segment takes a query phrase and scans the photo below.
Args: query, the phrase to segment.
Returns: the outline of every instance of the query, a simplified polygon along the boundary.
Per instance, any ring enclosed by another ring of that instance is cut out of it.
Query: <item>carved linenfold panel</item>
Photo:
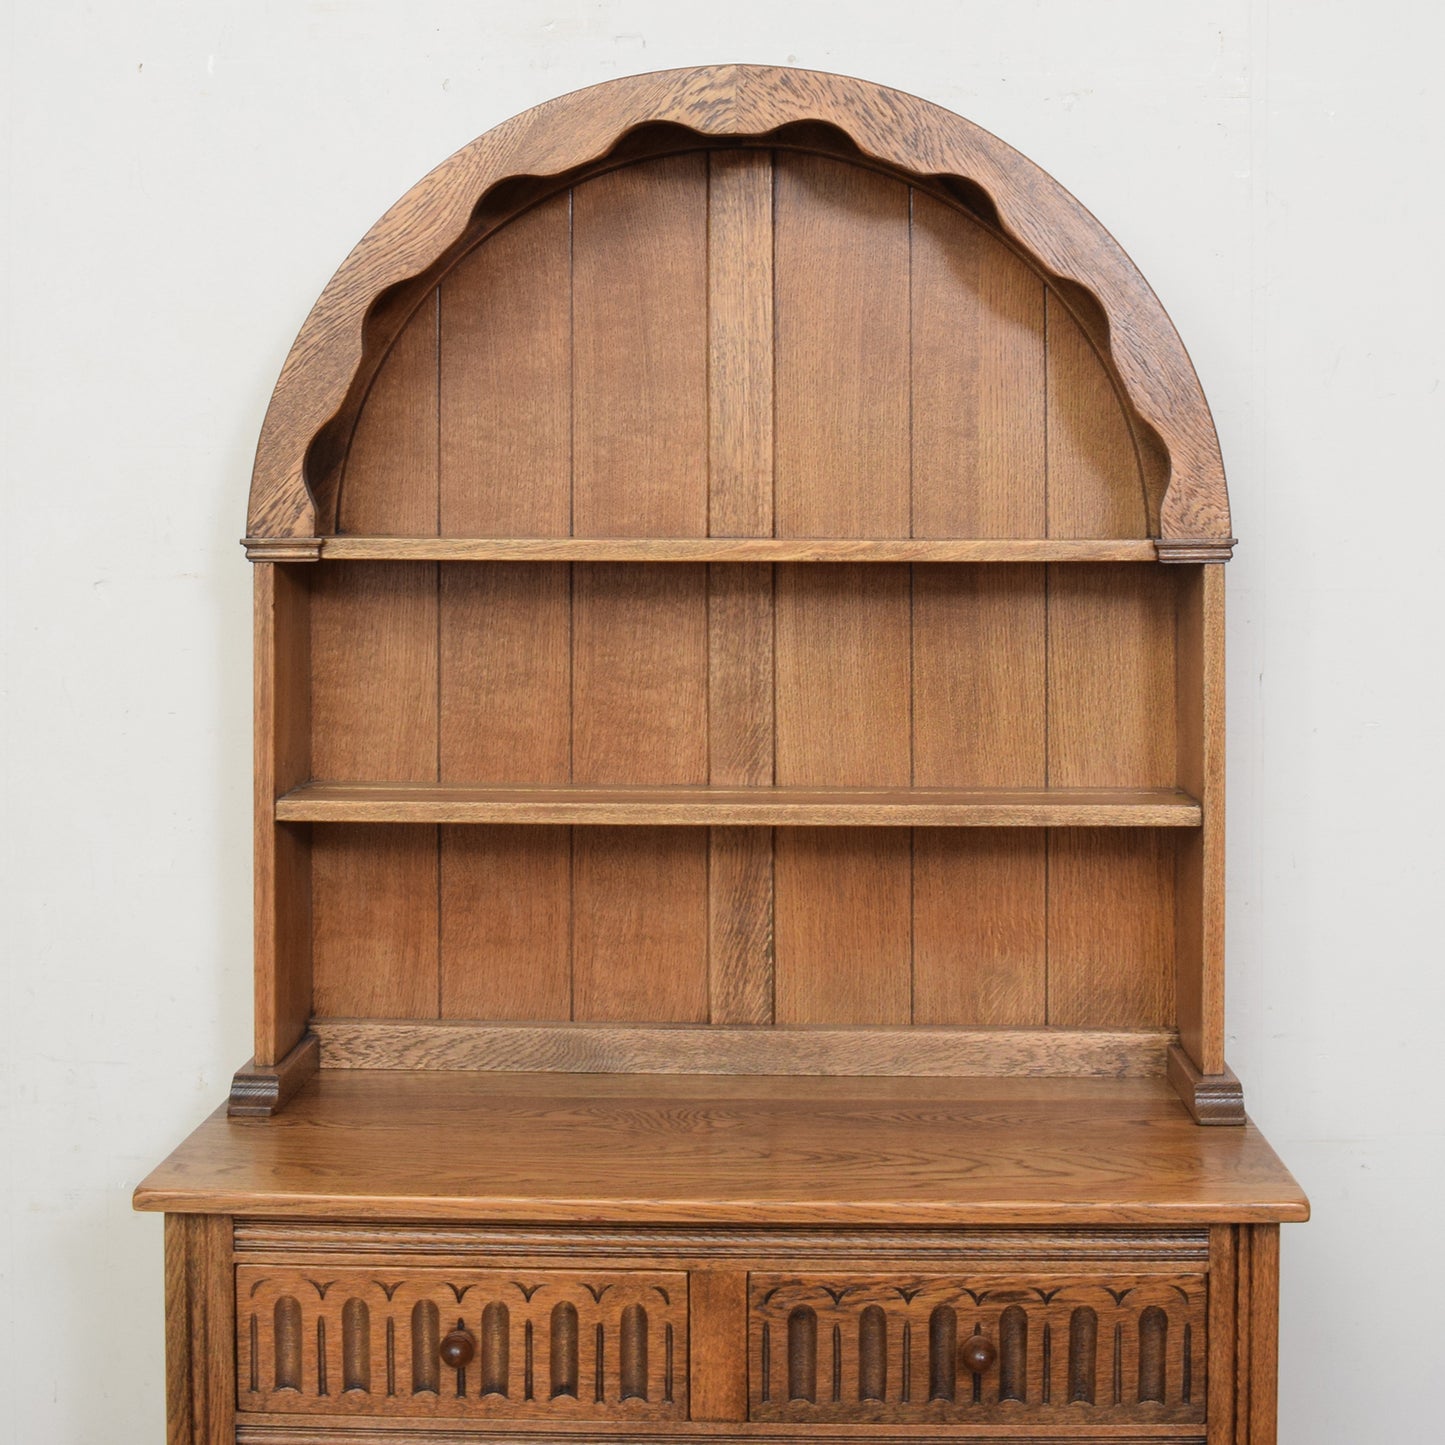
[[[574,1273],[540,1270],[315,1270],[242,1264],[236,1271],[237,1404],[244,1411],[464,1418],[683,1419],[687,1412],[687,1279],[681,1272],[634,1271]],[[470,1359],[457,1368],[443,1360],[444,1340],[462,1330],[470,1338]]]
[[[1204,1274],[1064,1276],[915,1275],[811,1277],[754,1273],[749,1278],[750,1419],[769,1422],[950,1423],[1193,1424],[1205,1419],[1206,1281]]]

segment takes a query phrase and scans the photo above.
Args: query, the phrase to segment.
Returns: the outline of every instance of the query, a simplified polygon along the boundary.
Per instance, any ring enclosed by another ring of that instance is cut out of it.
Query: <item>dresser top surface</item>
[[[229,1120],[221,1108],[137,1188],[134,1203],[142,1210],[263,1216],[520,1222],[810,1225],[1190,1224],[1305,1220],[1306,1198],[1256,1127],[1197,1127],[1163,1080],[779,1078],[322,1071],[279,1117]]]

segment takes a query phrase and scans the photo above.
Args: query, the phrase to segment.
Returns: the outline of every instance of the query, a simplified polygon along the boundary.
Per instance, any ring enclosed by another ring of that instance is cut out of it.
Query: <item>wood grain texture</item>
[[[228,1101],[228,1112],[233,1117],[268,1117],[280,1111],[314,1075],[320,1064],[319,1041],[308,1031],[283,1058],[274,1064],[260,1064],[254,1057],[233,1076]]]
[[[234,1384],[239,1413],[375,1419],[645,1422],[687,1418],[688,1278],[682,1272],[657,1270],[597,1271],[401,1267],[329,1269],[324,1280],[304,1265],[249,1264],[238,1267],[234,1326],[238,1343]],[[471,1360],[459,1369],[447,1366],[435,1337],[455,1329],[471,1344]]]
[[[439,530],[446,536],[515,537],[566,537],[571,527],[572,415],[571,195],[563,192],[521,215],[469,254],[448,274],[440,288]]]
[[[1047,1022],[1047,904],[1044,836],[1040,833],[987,830],[963,836],[934,829],[918,829],[913,846],[912,1020],[917,1025],[1029,1026]]]
[[[336,502],[338,532],[403,535],[435,535],[438,530],[438,305],[435,291],[425,294],[376,373],[347,450]]]
[[[767,151],[714,151],[708,155],[709,493],[708,533],[713,536],[770,536],[773,528],[773,166]]]
[[[1246,1121],[1242,1087],[1237,1077],[1227,1067],[1219,1073],[1207,1075],[1200,1072],[1187,1051],[1179,1044],[1172,1044],[1168,1050],[1166,1076],[1197,1124],[1209,1126],[1239,1126]]]
[[[979,223],[917,189],[912,195],[911,260],[912,533],[916,537],[1037,538],[1046,536],[1044,285],[1038,274]]]
[[[870,1024],[882,1026],[909,1023],[912,1006],[910,888],[912,839],[906,834],[845,828],[820,829],[800,828],[779,831],[775,836],[775,1020],[780,1024]]]
[[[819,156],[779,152],[775,162],[775,501],[778,536],[907,537],[910,533],[908,369],[908,188],[896,180]]]
[[[708,912],[708,842],[705,829],[595,828],[579,830],[574,834],[573,864],[574,913],[572,1018],[583,1021],[705,1022],[710,1009],[707,964]]]
[[[234,1438],[234,1293],[231,1264],[231,1218],[213,1214],[167,1215],[165,1222],[165,1264],[167,1445],[218,1445]]]
[[[1135,406],[1158,433],[1170,460],[1170,482],[1160,521],[1166,538],[1228,538],[1229,516],[1218,444],[1195,374],[1174,328],[1137,270],[1093,217],[1055,182],[1002,142],[939,107],[898,92],[843,77],[765,67],[720,66],[633,77],[577,93],[506,122],[439,166],[377,223],[338,271],[300,331],[268,408],[253,478],[247,530],[253,536],[315,536],[317,516],[302,473],[306,448],[329,417],[346,414],[353,379],[367,371],[363,350],[391,344],[384,327],[364,339],[362,323],[380,292],[420,272],[450,248],[466,245],[477,198],[510,175],[556,174],[605,153],[617,137],[652,122],[681,124],[709,137],[760,135],[798,121],[822,121],[841,128],[864,153],[907,174],[964,178],[986,194],[1007,233],[1046,271],[1082,285],[1096,298],[1108,323],[1111,357]]]
[[[953,538],[945,539],[795,538],[598,538],[461,537],[403,538],[345,536],[323,538],[317,544],[316,556],[300,560],[518,561],[779,562],[924,562],[1035,563],[1072,561],[1153,563],[1160,557],[1154,540],[1028,539]]]
[[[364,826],[341,825],[316,830],[312,841],[314,1006],[317,1013],[380,1017],[437,1017],[439,980],[438,937],[438,840],[435,826],[405,826],[377,830]]]
[[[310,599],[306,573],[271,563],[257,566],[254,581],[254,785],[253,892],[255,1009],[253,1062],[263,1068],[281,1061],[304,1036],[312,998],[310,896],[310,855],[304,830],[275,821],[274,798],[310,778]]]
[[[329,1069],[546,1071],[612,1074],[694,1074],[879,1077],[1151,1077],[1163,1074],[1166,1049],[1174,1037],[1169,1030],[1089,1031],[1037,1028],[830,1027],[813,1025],[790,1027],[551,1024],[507,1024],[318,1018],[314,1023]]]
[[[582,536],[706,536],[708,528],[707,463],[708,278],[707,273],[707,157],[699,152],[656,159],[607,173],[576,187],[573,202],[573,531]]]
[[[1202,824],[1199,836],[1180,849],[1176,912],[1176,983],[1181,1044],[1203,1075],[1219,1075],[1225,1071],[1224,1046],[1224,833],[1225,695],[1224,572],[1220,564],[1181,570],[1178,621],[1177,703],[1178,723],[1177,778],[1201,800]]]
[[[910,580],[907,568],[846,565],[833,568],[779,567],[776,576],[776,775],[779,786],[848,786],[901,787],[910,784]]]
[[[440,1017],[510,1020],[569,1018],[571,1009],[572,841],[570,830],[553,828],[444,827],[440,831]]]
[[[689,1275],[689,1323],[692,1421],[743,1421],[748,1415],[747,1356],[748,1275],[741,1270],[701,1269]]]
[[[318,567],[312,587],[311,628],[311,764],[313,778],[418,781],[437,779],[437,574],[434,566],[377,563],[345,567]]]
[[[1304,1218],[1303,1194],[1254,1128],[1199,1130],[1163,1080],[792,1080],[781,1090],[776,1079],[625,1078],[460,1073],[380,1074],[325,1069],[276,1120],[228,1120],[219,1112],[136,1190],[136,1207],[180,1212],[226,1209],[249,1216],[510,1222],[833,1225],[1181,1225]],[[761,1150],[771,1161],[765,1172],[750,1166]]]
[[[351,822],[538,823],[796,826],[805,825],[997,827],[1081,826],[1198,828],[1201,815],[1198,802],[1176,789],[1086,789],[792,787],[585,786],[334,783],[312,783],[292,790],[273,804],[276,818],[292,822]]]
[[[580,783],[701,784],[707,779],[707,688],[708,666],[706,575],[704,568],[650,569],[639,564],[599,565],[575,568],[573,614],[573,779]]]
[[[1174,1016],[1173,926],[1175,861],[1173,834],[1130,830],[1060,829],[1048,834],[1048,1023],[1062,1027],[1135,1028],[1164,1025]]]
[[[1141,468],[1127,416],[1120,405],[1111,376],[1081,327],[1054,290],[1047,293],[1047,394],[1048,535],[1063,537],[1140,537],[1150,535]]]
[[[1115,567],[1049,567],[1048,618],[1049,637],[1048,782],[1058,787],[1173,786],[1176,775],[1174,569],[1122,570]]]

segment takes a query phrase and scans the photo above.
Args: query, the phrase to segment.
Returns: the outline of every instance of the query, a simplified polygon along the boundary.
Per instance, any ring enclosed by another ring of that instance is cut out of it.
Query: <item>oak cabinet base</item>
[[[1278,1226],[1224,1224],[1205,1228],[852,1230],[551,1228],[290,1222],[170,1215],[166,1228],[169,1445],[197,1445],[608,1439],[795,1441],[962,1439],[980,1442],[1196,1441],[1201,1445],[1271,1445],[1273,1422]]]

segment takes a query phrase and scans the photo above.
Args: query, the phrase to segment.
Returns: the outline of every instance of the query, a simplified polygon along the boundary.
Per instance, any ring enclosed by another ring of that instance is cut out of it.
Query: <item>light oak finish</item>
[[[326,823],[626,824],[814,826],[1098,827],[1195,828],[1202,822],[1199,804],[1180,790],[998,789],[740,788],[536,786],[485,787],[443,784],[309,783],[279,797],[274,812],[280,821]]]
[[[319,1018],[312,1020],[329,1068],[425,1070],[553,1071],[577,1073],[987,1077],[1044,1076],[1142,1077],[1163,1075],[1172,1034],[1162,1030],[1106,1032],[1100,1030],[990,1029],[811,1025],[792,1027],[659,1025],[501,1024],[459,1020],[442,1022]]]
[[[1234,543],[1216,433],[1186,353],[1150,289],[1097,221],[1041,171],[977,127],[908,95],[817,72],[725,66],[627,78],[542,105],[475,141],[412,189],[346,259],[305,324],[276,387],[258,445],[245,547],[256,565],[255,1047],[229,1102],[137,1190],[137,1207],[167,1211],[168,1420],[172,1445],[622,1440],[1144,1442],[1273,1445],[1278,1223],[1306,1217],[1303,1195],[1250,1124],[1224,1056],[1223,567]]]
[[[136,1191],[137,1207],[174,1212],[232,1212],[264,1217],[831,1226],[1182,1225],[1303,1219],[1308,1211],[1302,1193],[1254,1128],[1198,1129],[1163,1080],[806,1079],[591,1076],[554,1074],[386,1073],[326,1069],[275,1119],[229,1121],[220,1110]]]

